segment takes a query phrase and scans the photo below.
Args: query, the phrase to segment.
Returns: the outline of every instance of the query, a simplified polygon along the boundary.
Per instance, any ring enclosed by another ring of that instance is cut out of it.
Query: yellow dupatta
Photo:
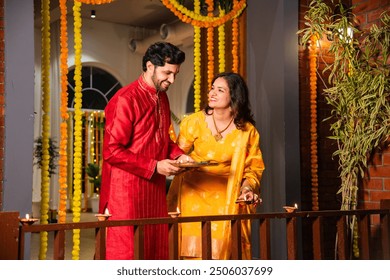
[[[224,214],[239,214],[239,205],[235,203],[235,201],[239,195],[244,172],[247,147],[249,137],[249,133],[245,131],[240,131],[240,138],[234,151],[231,164],[230,172],[228,180],[226,199],[226,209]],[[225,238],[224,239],[220,254],[220,259],[227,259],[230,257],[231,239],[231,225],[230,221],[224,221],[223,229]],[[245,240],[250,244],[250,233],[245,225],[246,221],[243,221],[242,233]],[[251,248],[247,246],[243,246],[243,255],[244,259],[250,259],[251,255]],[[244,206],[245,208],[249,208],[249,206]]]

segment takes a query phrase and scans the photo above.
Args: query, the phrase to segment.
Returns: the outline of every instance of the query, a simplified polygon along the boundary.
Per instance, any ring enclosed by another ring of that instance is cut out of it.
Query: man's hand
[[[165,160],[158,161],[157,163],[156,172],[160,174],[166,176],[176,175],[184,171],[184,168],[182,168],[178,167],[172,164],[177,163],[178,163],[178,160],[177,160],[163,159]]]

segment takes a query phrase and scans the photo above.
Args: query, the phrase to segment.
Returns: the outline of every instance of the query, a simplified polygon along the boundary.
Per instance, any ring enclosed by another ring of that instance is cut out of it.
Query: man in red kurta
[[[119,90],[109,102],[105,109],[105,115],[106,121],[104,139],[102,177],[100,200],[100,212],[102,213],[107,209],[112,216],[110,220],[120,220],[159,217],[167,217],[166,194],[166,176],[177,174],[183,170],[171,164],[185,157],[183,151],[169,138],[170,114],[169,102],[166,91],[174,81],[181,64],[185,59],[185,54],[175,46],[169,43],[159,42],[149,47],[144,56],[142,64],[143,73],[137,80]],[[106,250],[106,259],[134,259],[133,242],[133,227],[111,227],[107,229]],[[168,230],[167,225],[151,225],[144,228],[144,249],[145,259],[168,259]]]

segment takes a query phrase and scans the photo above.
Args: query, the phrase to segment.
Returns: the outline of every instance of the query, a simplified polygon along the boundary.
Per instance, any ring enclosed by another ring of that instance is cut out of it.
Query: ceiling
[[[178,21],[178,18],[162,4],[160,0],[113,0],[113,2],[108,4],[94,5],[82,4],[82,9],[81,13],[83,18],[90,18],[91,10],[95,10],[96,14],[95,20],[127,25],[137,27],[141,27],[155,29],[161,26],[161,24],[168,24]],[[59,19],[60,11],[58,6],[59,1],[50,1],[51,9],[51,20],[54,21]],[[36,17],[35,22],[35,26],[40,25],[40,6],[41,0],[34,0],[35,13]],[[72,8],[74,1],[70,0],[67,2],[68,10],[68,14],[72,14]],[[185,1],[185,6],[189,7],[191,1]]]

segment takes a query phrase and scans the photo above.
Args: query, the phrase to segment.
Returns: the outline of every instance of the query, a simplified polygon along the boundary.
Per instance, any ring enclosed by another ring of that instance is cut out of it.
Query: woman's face
[[[211,89],[208,94],[208,103],[209,107],[213,108],[224,109],[229,108],[231,103],[230,92],[228,85],[225,79],[221,77],[215,80],[213,84]]]

